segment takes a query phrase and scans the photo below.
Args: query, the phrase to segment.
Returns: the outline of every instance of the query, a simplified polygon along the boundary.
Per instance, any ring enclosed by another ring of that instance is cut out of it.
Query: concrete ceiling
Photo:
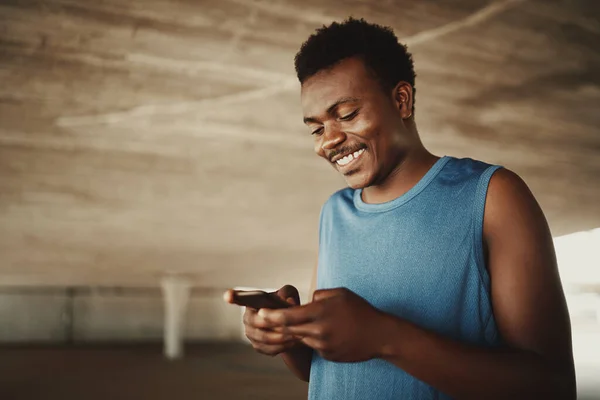
[[[293,55],[315,27],[353,15],[392,27],[413,53],[417,72],[417,123],[425,144],[435,153],[470,157],[504,165],[522,174],[542,204],[555,236],[600,226],[600,112],[600,2],[593,0],[316,1],[237,0],[217,1],[4,1],[0,6],[0,283],[20,285],[57,284],[151,284],[167,271],[190,273],[201,287],[223,287],[240,285],[276,287],[289,282],[305,288],[315,261],[319,208],[331,193],[345,185],[335,172],[312,153],[312,139],[300,120],[299,89],[293,70]]]

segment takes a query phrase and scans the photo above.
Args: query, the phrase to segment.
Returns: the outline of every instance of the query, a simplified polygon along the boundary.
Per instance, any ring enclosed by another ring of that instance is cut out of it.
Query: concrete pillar
[[[183,355],[183,332],[185,325],[185,320],[186,312],[191,290],[191,283],[188,279],[178,276],[165,276],[161,281],[165,310],[164,318],[164,354],[166,358],[171,359],[181,358]]]

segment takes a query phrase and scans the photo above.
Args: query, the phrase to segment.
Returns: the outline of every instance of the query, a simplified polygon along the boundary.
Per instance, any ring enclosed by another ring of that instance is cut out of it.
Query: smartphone
[[[269,309],[278,309],[290,307],[291,305],[273,293],[268,293],[264,291],[257,290],[251,291],[244,291],[234,290],[232,293],[232,303],[242,306],[258,309],[264,308]]]

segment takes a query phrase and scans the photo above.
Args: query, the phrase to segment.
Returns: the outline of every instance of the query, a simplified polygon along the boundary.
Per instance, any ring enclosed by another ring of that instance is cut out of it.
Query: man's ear
[[[401,81],[395,86],[393,94],[395,103],[398,110],[402,119],[407,119],[412,116],[413,96],[413,90],[411,85],[407,82]]]

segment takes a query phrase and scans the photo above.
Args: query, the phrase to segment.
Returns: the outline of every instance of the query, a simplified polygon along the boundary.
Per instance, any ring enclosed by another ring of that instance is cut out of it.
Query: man
[[[458,398],[487,399],[572,399],[576,396],[569,317],[557,269],[551,234],[541,209],[523,181],[512,171],[470,159],[434,156],[421,144],[414,119],[415,75],[411,56],[389,28],[351,19],[319,29],[302,46],[294,61],[300,82],[304,120],[314,137],[315,151],[343,175],[349,187],[333,194],[321,210],[318,260],[312,283],[312,301],[301,306],[296,288],[287,285],[276,294],[297,306],[282,310],[246,310],[244,320],[247,335],[256,350],[269,355],[280,354],[292,372],[309,383],[310,399],[437,399]]]

